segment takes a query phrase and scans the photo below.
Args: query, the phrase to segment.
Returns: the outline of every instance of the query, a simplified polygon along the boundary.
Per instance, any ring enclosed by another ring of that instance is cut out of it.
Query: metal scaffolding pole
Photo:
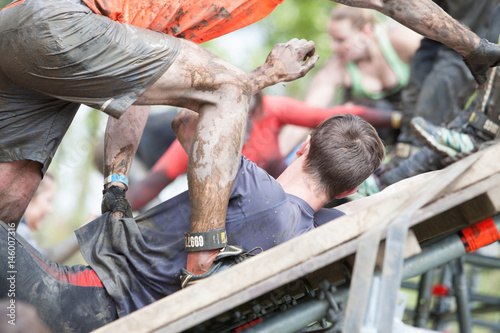
[[[459,258],[467,253],[467,249],[474,251],[481,247],[488,245],[498,240],[500,225],[500,214],[497,214],[492,217],[481,221],[463,229],[460,233],[451,235],[428,247],[421,253],[406,260],[403,269],[403,280],[421,275],[430,270],[453,260]],[[478,236],[472,239],[468,236],[472,234]],[[475,239],[477,242],[473,243]]]
[[[483,220],[465,228],[457,234],[450,235],[437,243],[431,245],[421,253],[406,260],[403,267],[403,280],[413,277],[421,275],[435,268],[460,258],[469,250],[488,245],[500,239],[499,233],[500,227],[500,213],[490,218]],[[291,308],[286,311],[253,326],[245,330],[246,333],[266,333],[271,332],[288,333],[292,333],[306,327],[310,324],[323,318],[325,318],[330,306],[328,301],[324,299],[310,299]],[[474,239],[463,235],[470,235],[470,231],[474,234],[478,241],[473,245],[470,244]],[[346,290],[340,289],[338,293],[344,299]],[[468,302],[463,296],[458,302]],[[460,281],[457,280],[456,287],[460,287]],[[465,325],[470,325],[470,313],[468,321]],[[380,277],[380,270],[374,274]],[[492,235],[492,237],[483,237],[486,235]],[[393,321],[394,318],[384,318]],[[463,292],[467,290],[460,288]],[[466,307],[461,309],[465,311]]]
[[[414,326],[423,328],[427,327],[429,316],[429,311],[431,302],[432,290],[432,286],[435,274],[434,275],[435,270],[430,270],[422,275],[419,285],[418,294],[417,304],[414,316]]]

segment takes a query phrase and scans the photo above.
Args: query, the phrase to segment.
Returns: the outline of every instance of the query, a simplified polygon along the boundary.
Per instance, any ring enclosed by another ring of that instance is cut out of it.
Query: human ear
[[[311,137],[309,134],[306,139],[301,145],[297,151],[296,153],[297,157],[299,157],[303,155],[309,151]]]
[[[341,193],[334,198],[338,199],[341,199],[355,193],[357,191],[358,187],[353,188],[355,189],[348,190]]]

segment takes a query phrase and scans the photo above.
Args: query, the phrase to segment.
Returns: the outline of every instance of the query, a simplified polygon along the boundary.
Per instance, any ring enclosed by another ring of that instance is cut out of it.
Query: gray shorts
[[[166,71],[176,58],[180,48],[180,41],[172,36],[117,22],[94,13],[79,0],[27,0],[0,12],[0,162],[28,159],[43,163],[43,173],[47,169],[55,152],[80,105],[84,104],[118,118],[151,85]]]

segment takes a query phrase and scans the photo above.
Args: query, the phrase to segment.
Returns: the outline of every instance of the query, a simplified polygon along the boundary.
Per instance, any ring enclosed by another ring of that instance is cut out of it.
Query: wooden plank
[[[460,191],[448,195],[426,207],[426,209],[418,211],[412,220],[413,229],[419,241],[420,242],[441,236],[460,229],[477,221],[493,215],[500,211],[500,173]]]
[[[384,296],[377,301],[380,307],[379,315],[385,318],[390,318],[394,317],[395,305],[394,300],[397,296],[400,282],[399,277],[404,259],[402,254],[405,238],[409,228],[409,222],[415,212],[433,200],[448,186],[469,169],[477,160],[479,155],[475,155],[454,164],[419,187],[413,190],[413,197],[408,198],[401,206],[394,207],[391,215],[380,221],[365,233],[360,236],[360,244],[357,249],[352,278],[350,285],[350,292],[345,311],[344,330],[351,332],[360,332],[363,324],[370,299],[370,292],[376,261],[376,249],[379,244],[383,231],[387,230],[386,246],[391,247],[391,253],[384,262],[381,279],[380,292]],[[379,330],[388,332],[392,331],[392,320],[383,320],[378,316],[375,324]]]
[[[466,173],[457,178],[456,181],[449,186],[442,192],[441,197],[459,191],[494,175],[500,173],[500,144],[495,145],[477,153],[478,155],[478,161],[468,169]],[[369,197],[364,198],[341,205],[338,208],[347,214],[356,213],[371,206],[379,205],[384,202],[389,198],[393,201],[395,196],[399,196],[419,188],[421,184],[426,182],[433,177],[447,171],[446,167],[445,169],[422,174],[403,180],[388,187],[379,193]]]
[[[359,235],[373,226],[374,221],[378,221],[411,196],[411,192],[404,186],[400,186],[398,190],[387,196],[382,190],[383,201],[377,201],[375,195],[375,204],[368,203],[360,210],[337,219],[318,228],[267,251],[196,285],[180,291],[99,329],[95,332],[122,332],[126,331],[141,332],[178,332],[193,326],[228,310],[237,305],[259,296],[273,288],[291,281],[298,276],[303,276],[355,252],[356,239]],[[460,177],[446,193],[450,195],[493,175],[500,173],[500,145],[475,154],[481,154],[478,161]],[[464,202],[454,198],[453,206]],[[436,175],[447,170],[445,169],[432,174]],[[476,166],[479,162],[483,167]],[[406,184],[411,184],[412,179]]]

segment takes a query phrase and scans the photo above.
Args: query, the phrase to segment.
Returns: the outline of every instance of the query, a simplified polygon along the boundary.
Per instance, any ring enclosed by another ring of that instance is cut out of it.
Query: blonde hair
[[[373,26],[377,23],[377,19],[374,11],[369,9],[352,7],[339,4],[335,6],[331,12],[329,24],[333,21],[339,21],[347,19],[351,21],[353,26],[361,30],[366,24]]]

